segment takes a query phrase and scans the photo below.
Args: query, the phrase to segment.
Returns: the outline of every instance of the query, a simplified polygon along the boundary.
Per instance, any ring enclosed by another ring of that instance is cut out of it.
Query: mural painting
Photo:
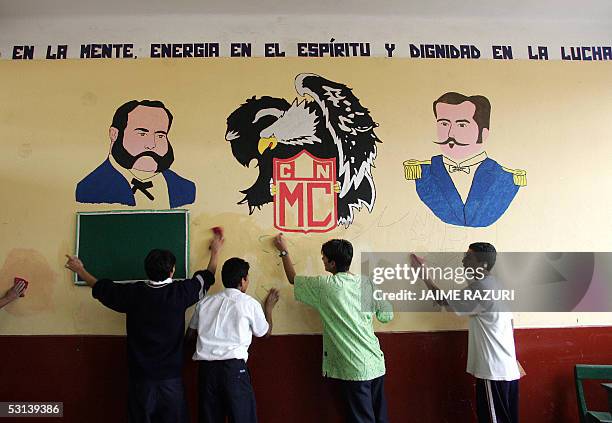
[[[437,140],[433,142],[438,145],[442,154],[434,156],[424,161],[411,159],[404,162],[405,179],[414,180],[418,197],[436,216],[446,223],[458,226],[471,227],[486,227],[496,222],[505,212],[515,197],[520,187],[526,186],[526,171],[506,168],[487,156],[486,147],[489,134],[491,105],[488,99],[482,95],[468,96],[454,92],[448,92],[439,97],[433,104],[433,112],[436,119],[437,131]]]
[[[132,100],[120,106],[116,111],[109,129],[110,151],[106,159],[95,169],[76,185],[76,201],[82,203],[112,203],[141,208],[173,208],[191,204],[195,201],[196,188],[193,182],[182,177],[170,169],[174,161],[174,152],[168,136],[173,120],[173,116],[169,109],[160,101]]]
[[[314,74],[302,73],[295,78],[295,89],[299,96],[308,96],[312,101],[296,99],[291,103],[282,98],[266,96],[249,98],[227,117],[226,141],[230,142],[233,155],[239,163],[246,167],[255,159],[259,174],[252,186],[242,191],[244,198],[238,203],[247,205],[250,213],[273,201],[273,195],[284,195],[289,192],[282,190],[276,191],[276,182],[273,178],[274,160],[285,160],[298,157],[303,150],[309,154],[302,158],[320,162],[324,159],[335,159],[335,172],[334,193],[337,197],[333,204],[334,210],[315,210],[315,196],[308,198],[307,190],[302,192],[304,196],[292,203],[281,198],[280,203],[292,208],[291,213],[299,213],[300,207],[304,207],[310,215],[330,216],[334,216],[334,224],[322,226],[318,217],[313,220],[315,226],[309,226],[307,219],[296,219],[297,223],[290,228],[275,220],[275,228],[305,232],[330,230],[339,225],[347,227],[355,220],[354,212],[365,207],[371,212],[374,206],[376,194],[372,171],[379,141],[374,131],[378,125],[350,88],[345,85]],[[331,192],[318,190],[318,193],[328,197]],[[322,201],[330,208],[332,203],[328,201]],[[281,217],[278,211],[274,219]]]

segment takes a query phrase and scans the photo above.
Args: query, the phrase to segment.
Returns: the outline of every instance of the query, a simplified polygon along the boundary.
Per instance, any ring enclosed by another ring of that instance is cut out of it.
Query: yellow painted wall
[[[612,180],[610,120],[612,116],[612,71],[611,64],[513,61],[418,61],[406,59],[282,59],[146,60],[122,61],[0,62],[0,132],[2,138],[0,160],[0,293],[11,287],[13,275],[21,275],[32,282],[26,296],[0,310],[0,334],[123,334],[124,316],[104,308],[92,298],[90,288],[73,286],[71,274],[63,268],[64,254],[74,252],[76,211],[129,209],[118,205],[87,205],[74,202],[75,184],[103,161],[109,150],[108,129],[115,109],[128,99],[161,99],[176,116],[170,134],[176,159],[171,169],[198,184],[196,203],[187,207],[191,212],[191,270],[207,264],[207,244],[211,226],[224,225],[227,239],[222,257],[242,256],[252,264],[250,293],[262,299],[269,286],[281,287],[281,300],[275,313],[275,333],[311,333],[321,330],[317,314],[292,300],[292,289],[283,277],[281,264],[269,240],[274,234],[271,204],[249,216],[246,207],[235,204],[243,197],[238,191],[252,185],[258,170],[237,164],[224,137],[226,117],[248,97],[266,95],[294,99],[293,79],[298,73],[311,72],[348,85],[380,125],[376,132],[381,140],[373,173],[378,195],[373,212],[359,211],[350,229],[338,228],[325,235],[288,235],[298,273],[321,273],[320,244],[331,236],[351,239],[357,251],[353,270],[358,270],[359,251],[463,251],[471,241],[490,241],[501,251],[611,251]],[[412,182],[404,181],[402,162],[408,158],[427,159],[438,153],[431,102],[447,90],[486,95],[492,102],[491,130],[486,152],[504,166],[528,170],[528,187],[522,188],[504,216],[492,227],[481,229],[453,227],[440,222],[418,199]],[[517,316],[518,326],[609,325],[612,314],[522,313]],[[448,314],[403,314],[381,329],[393,331],[465,328],[465,321]]]

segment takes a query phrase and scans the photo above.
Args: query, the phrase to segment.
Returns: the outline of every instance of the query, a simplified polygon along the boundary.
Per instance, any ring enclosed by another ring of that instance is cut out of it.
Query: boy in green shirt
[[[372,317],[375,313],[378,320],[385,323],[394,317],[389,303],[372,302],[372,306],[367,306],[372,300],[370,282],[348,271],[354,251],[351,243],[345,240],[333,239],[323,244],[321,252],[324,269],[332,275],[318,276],[296,276],[283,235],[279,234],[273,241],[279,251],[288,281],[294,285],[295,299],[313,307],[319,312],[323,325],[323,376],[336,380],[340,388],[347,407],[347,421],[358,423],[387,423],[388,419],[384,388],[385,361],[378,340],[374,333],[372,325]],[[362,301],[364,293],[367,297]]]

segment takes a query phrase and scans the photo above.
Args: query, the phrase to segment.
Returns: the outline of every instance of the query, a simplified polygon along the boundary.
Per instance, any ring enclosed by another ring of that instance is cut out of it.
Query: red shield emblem
[[[289,232],[328,232],[337,226],[337,194],[334,189],[336,184],[336,158],[322,159],[314,157],[308,151],[304,150],[289,159],[282,159],[274,158],[273,163],[273,180],[276,190],[274,197],[274,227],[282,231]]]

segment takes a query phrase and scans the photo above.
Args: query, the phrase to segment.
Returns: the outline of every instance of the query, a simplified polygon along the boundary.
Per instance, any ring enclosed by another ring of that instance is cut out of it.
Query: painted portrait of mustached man
[[[106,159],[95,169],[77,184],[75,196],[78,203],[101,203],[118,204],[140,208],[176,208],[195,202],[196,187],[193,182],[182,177],[170,169],[174,161],[174,151],[169,139],[169,133],[173,120],[173,116],[169,109],[159,100],[132,100],[123,104],[115,111],[109,131],[110,150]]]
[[[406,180],[415,181],[417,194],[421,200],[439,219],[448,224],[467,227],[486,227],[492,225],[505,213],[521,187],[526,186],[526,174],[524,170],[506,168],[488,156],[486,151],[490,129],[491,103],[485,96],[479,95],[468,96],[455,92],[447,92],[433,102],[433,110],[437,131],[437,138],[434,142],[440,150],[441,154],[434,156],[429,160],[407,160],[403,163]]]

